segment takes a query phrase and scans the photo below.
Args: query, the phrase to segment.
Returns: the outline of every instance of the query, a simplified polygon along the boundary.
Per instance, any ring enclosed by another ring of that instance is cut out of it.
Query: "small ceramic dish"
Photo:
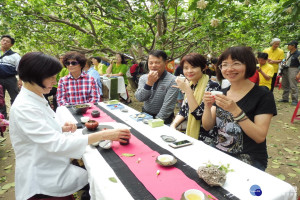
[[[170,166],[174,165],[177,161],[177,160],[174,156],[166,154],[162,154],[162,155],[157,156],[156,161],[156,163],[162,166]]]
[[[72,107],[76,114],[82,115],[80,114],[85,114],[89,108],[89,105],[87,104],[82,104],[73,106]]]
[[[185,191],[182,195],[180,200],[206,200],[205,194],[199,190],[195,189],[192,189]]]
[[[97,110],[93,110],[91,113],[92,117],[95,118],[99,117],[100,116],[100,112]]]
[[[103,140],[99,142],[99,146],[104,149],[110,149],[112,146],[113,141],[111,140]]]
[[[81,117],[80,119],[82,123],[85,123],[89,121],[89,117]]]

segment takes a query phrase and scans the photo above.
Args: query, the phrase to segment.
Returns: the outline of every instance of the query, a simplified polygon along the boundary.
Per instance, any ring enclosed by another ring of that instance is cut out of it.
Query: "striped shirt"
[[[99,102],[100,100],[100,92],[96,82],[95,82],[94,78],[88,75],[84,72],[82,72],[80,76],[76,79],[70,74],[60,79],[57,90],[57,100],[58,106],[67,105],[75,105],[87,103],[92,103]]]
[[[176,77],[170,73],[166,71],[160,77],[155,83],[152,87],[146,84],[148,79],[148,75],[146,74],[140,77],[139,81],[138,88],[135,94],[136,99],[141,102],[144,102],[144,109],[149,113],[156,115],[156,117],[164,120],[168,118],[174,111],[178,93],[178,89],[171,86],[176,84],[175,79]]]

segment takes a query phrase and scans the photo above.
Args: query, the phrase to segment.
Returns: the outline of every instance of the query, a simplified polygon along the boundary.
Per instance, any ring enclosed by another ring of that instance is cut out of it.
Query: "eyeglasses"
[[[229,68],[230,67],[234,69],[238,69],[239,68],[244,64],[240,62],[234,62],[233,64],[229,64],[225,63],[218,66],[221,71],[223,69],[224,70]]]
[[[74,66],[80,64],[76,61],[73,61],[69,62],[65,62],[65,65],[68,66],[73,65]]]

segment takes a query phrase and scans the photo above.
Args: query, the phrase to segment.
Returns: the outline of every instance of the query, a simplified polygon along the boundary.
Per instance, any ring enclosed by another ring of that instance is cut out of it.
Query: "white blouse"
[[[88,144],[88,138],[86,135],[74,136],[68,136],[62,133],[62,129],[55,119],[55,114],[48,104],[45,98],[43,98],[23,87],[13,104],[10,111],[10,137],[15,153],[16,158],[15,177],[15,192],[17,200],[22,200],[27,199],[37,194],[41,194],[53,196],[67,196],[79,190],[88,183],[88,176],[86,170],[71,164],[70,163],[70,158],[80,159],[83,154]]]

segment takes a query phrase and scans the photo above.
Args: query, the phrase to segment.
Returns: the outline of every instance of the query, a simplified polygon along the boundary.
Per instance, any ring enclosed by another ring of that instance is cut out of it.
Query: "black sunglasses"
[[[65,62],[65,65],[68,66],[73,65],[74,66],[80,64],[76,61],[73,61],[69,62]]]

